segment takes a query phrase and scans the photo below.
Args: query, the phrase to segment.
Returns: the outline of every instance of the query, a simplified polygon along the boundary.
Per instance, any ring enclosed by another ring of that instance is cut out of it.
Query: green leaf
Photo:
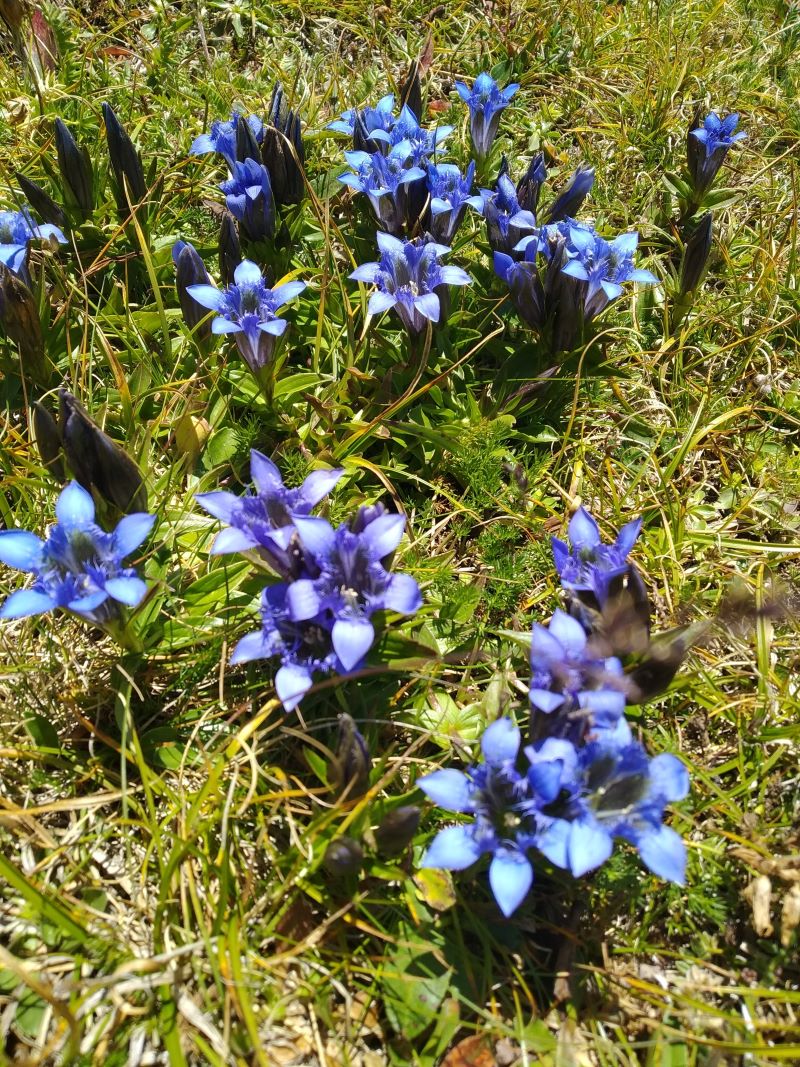
[[[46,717],[37,713],[31,713],[26,718],[24,724],[26,731],[38,748],[59,750],[61,746],[58,733],[50,720]]]
[[[240,437],[237,431],[231,427],[224,427],[213,431],[208,440],[206,455],[209,464],[215,467],[223,464],[233,457],[239,449]]]
[[[409,924],[401,924],[397,936],[398,945],[387,961],[381,976],[384,996],[384,1006],[391,1025],[397,1033],[408,1039],[416,1038],[435,1021],[441,1004],[448,992],[453,971],[444,965],[431,950],[431,943],[420,936],[420,932]]]

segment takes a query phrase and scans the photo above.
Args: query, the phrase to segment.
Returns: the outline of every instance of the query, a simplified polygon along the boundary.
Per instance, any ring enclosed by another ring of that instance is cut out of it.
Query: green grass
[[[45,383],[20,375],[16,345],[0,337],[2,523],[43,531],[57,493],[32,444],[25,403],[66,385],[142,466],[159,529],[141,555],[153,595],[137,619],[151,642],[147,656],[125,653],[66,616],[2,625],[0,638],[0,1061],[35,1064],[436,1065],[457,1042],[478,1035],[520,1064],[773,1064],[800,1059],[798,939],[780,913],[797,882],[800,835],[798,656],[792,616],[800,554],[800,399],[797,200],[800,121],[799,12],[780,0],[454,5],[209,2],[47,6],[61,54],[55,70],[33,71],[6,35],[0,38],[0,210],[16,203],[15,169],[57,192],[52,120],[60,114],[90,148],[104,192],[95,220],[60,257],[46,256],[45,346],[55,369]],[[632,716],[651,749],[678,752],[692,771],[692,794],[670,817],[689,845],[687,887],[665,886],[621,848],[604,869],[578,883],[546,866],[514,922],[500,922],[484,876],[452,879],[414,866],[439,819],[427,805],[412,856],[388,862],[370,849],[370,832],[391,807],[421,799],[413,778],[461,753],[501,711],[526,721],[528,667],[520,636],[559,605],[548,541],[581,499],[609,534],[640,513],[645,526],[635,551],[662,628],[711,615],[734,580],[758,598],[787,600],[786,618],[714,637],[693,653],[667,695]],[[364,329],[365,301],[346,273],[373,255],[372,233],[335,189],[343,142],[320,132],[342,110],[396,87],[430,31],[435,42],[427,96],[466,133],[451,83],[486,69],[523,84],[500,129],[515,178],[533,150],[544,148],[556,188],[582,159],[597,167],[598,182],[582,213],[606,233],[639,230],[644,263],[667,279],[677,263],[677,208],[661,176],[682,167],[686,127],[696,107],[739,111],[749,140],[731,153],[720,181],[733,193],[718,211],[710,272],[690,316],[665,340],[669,286],[624,297],[604,318],[605,341],[532,398],[513,395],[545,366],[493,282],[482,229],[468,222],[449,257],[475,276],[419,378],[390,319]],[[208,557],[216,526],[193,505],[193,493],[242,484],[252,446],[276,456],[291,484],[318,461],[345,465],[329,513],[338,522],[361,503],[394,497],[409,514],[409,535],[398,555],[425,590],[426,608],[382,639],[381,661],[358,682],[325,681],[292,717],[275,702],[269,663],[230,668],[231,646],[255,625],[260,579],[236,557]],[[300,303],[273,405],[258,398],[234,352],[199,352],[180,321],[170,251],[176,237],[193,241],[215,273],[219,170],[187,156],[190,140],[237,102],[262,112],[277,76],[304,118],[314,199],[294,218],[281,265],[313,283]],[[110,100],[141,150],[151,192],[145,228],[118,221],[106,178],[99,104]],[[332,804],[324,767],[343,710],[361,725],[376,761],[369,796],[353,805]],[[328,842],[344,833],[366,841],[362,875],[334,881],[321,864]],[[771,932],[757,932],[746,888],[760,874],[771,879]],[[3,567],[1,593],[17,588],[19,576]]]

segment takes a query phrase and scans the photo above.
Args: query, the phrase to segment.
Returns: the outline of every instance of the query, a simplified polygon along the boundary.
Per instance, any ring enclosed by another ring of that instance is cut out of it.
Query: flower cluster
[[[404,533],[405,516],[386,513],[382,506],[362,507],[351,520],[334,529],[324,518],[310,516],[310,511],[333,487],[344,472],[337,470],[313,472],[298,489],[286,489],[276,466],[264,456],[253,451],[250,466],[257,491],[238,497],[226,492],[203,493],[196,498],[203,508],[230,525],[215,539],[214,553],[256,550],[281,579],[263,591],[261,605],[262,628],[245,636],[234,649],[232,663],[279,656],[281,663],[275,678],[276,692],[288,712],[297,706],[312,684],[314,673],[334,671],[344,673],[359,668],[377,635],[372,617],[380,611],[414,614],[423,602],[416,582],[410,575],[390,572],[388,564]]]
[[[650,758],[624,719],[626,673],[620,658],[605,653],[583,611],[570,614],[558,610],[547,627],[534,623],[531,644],[531,742],[523,747],[521,730],[505,717],[488,726],[481,740],[482,760],[463,771],[443,768],[421,778],[417,784],[440,807],[472,816],[471,821],[439,830],[422,860],[423,866],[462,870],[490,854],[489,881],[502,914],[510,916],[523,901],[535,877],[530,853],[536,852],[577,877],[597,868],[610,857],[615,839],[622,839],[636,848],[646,866],[659,877],[683,884],[687,852],[679,835],[662,822],[666,805],[685,797],[690,783],[683,763],[670,753]],[[639,532],[640,521],[627,524],[612,546],[603,544],[595,521],[581,508],[569,523],[570,545],[554,538],[554,560],[572,611],[573,597],[587,595],[597,603],[608,602],[610,588],[633,567],[626,560]]]
[[[122,566],[122,560],[133,552],[149,535],[156,517],[146,513],[133,513],[122,518],[112,533],[104,532],[95,522],[95,507],[91,495],[76,482],[72,482],[61,492],[56,505],[57,523],[51,527],[45,540],[25,530],[0,530],[0,561],[19,570],[34,574],[34,581],[30,587],[12,592],[0,609],[0,618],[20,618],[62,608],[100,625],[106,624],[120,617],[119,606],[136,607],[147,592],[146,584],[138,577],[134,568]]]

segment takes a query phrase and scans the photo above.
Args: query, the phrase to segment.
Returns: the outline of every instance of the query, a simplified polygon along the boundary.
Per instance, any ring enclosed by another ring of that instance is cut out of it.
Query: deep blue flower
[[[236,125],[242,116],[234,110],[229,121],[225,122],[217,120],[212,122],[210,133],[199,135],[193,142],[190,148],[190,154],[195,155],[216,152],[223,156],[233,171],[236,161]],[[261,143],[263,139],[263,123],[258,116],[251,114],[246,120],[257,143]]]
[[[614,730],[623,715],[626,701],[624,693],[622,663],[615,657],[599,658],[587,648],[588,636],[580,622],[557,609],[547,627],[534,623],[531,642],[530,661],[532,674],[529,698],[535,712],[543,712],[547,719],[535,715],[536,734],[567,738],[577,745],[601,731]]]
[[[568,249],[574,256],[562,268],[564,273],[588,284],[582,289],[583,313],[586,321],[591,320],[610,303],[623,294],[623,282],[638,282],[657,285],[658,280],[652,273],[634,266],[633,258],[638,242],[638,235],[634,233],[623,234],[609,243],[588,227],[576,225],[570,227]]]
[[[306,288],[306,283],[299,281],[287,282],[273,289],[267,286],[258,266],[250,260],[243,260],[234,270],[234,284],[222,290],[204,284],[188,286],[187,293],[203,307],[216,311],[218,315],[212,322],[211,331],[216,334],[234,334],[239,351],[252,370],[256,371],[267,365],[272,358],[278,338],[282,336],[287,326],[286,320],[277,317],[276,312]]]
[[[369,200],[377,223],[388,232],[397,234],[403,231],[406,216],[408,183],[424,178],[425,172],[421,167],[410,165],[411,145],[406,141],[399,141],[385,156],[380,152],[370,153],[359,151],[346,152],[345,156],[353,171],[340,175],[339,180],[350,187],[365,194]]]
[[[536,220],[532,212],[520,208],[514,184],[505,172],[500,172],[494,192],[485,188],[480,190],[483,203],[483,214],[486,220],[488,241],[493,251],[498,251],[510,256],[522,239],[533,234],[536,229]]]
[[[459,96],[468,105],[470,112],[470,132],[475,153],[478,159],[484,159],[488,154],[497,132],[501,113],[519,88],[519,84],[511,84],[502,90],[491,76],[484,72],[477,77],[471,90],[462,82],[455,83]]]
[[[625,839],[636,848],[647,867],[660,878],[684,884],[686,857],[685,845],[677,833],[662,823],[666,804],[685,798],[689,787],[689,778],[685,766],[673,755],[663,753],[650,760],[641,745],[630,738],[630,733],[623,721],[622,728],[589,743],[576,751],[574,765],[566,766],[561,784],[567,788],[568,798],[562,797],[554,806],[555,813],[551,823],[537,838],[537,847],[553,863],[579,876],[601,865],[611,856],[615,837]],[[535,749],[525,751],[530,759],[535,759]]]
[[[390,141],[389,134],[395,123],[396,119],[393,112],[394,104],[394,94],[387,94],[379,100],[375,107],[367,107],[359,110],[355,108],[347,110],[336,120],[328,125],[328,129],[343,133],[353,137],[355,132],[356,118],[360,119],[364,129],[376,142],[381,141],[388,145]]]
[[[250,240],[257,241],[271,238],[275,233],[276,215],[275,204],[268,170],[260,162],[248,157],[244,162],[234,162],[230,179],[220,184],[220,189],[225,193],[227,207],[241,225],[245,234]]]
[[[281,665],[275,675],[275,690],[286,711],[292,711],[300,702],[312,685],[314,672],[327,673],[331,671],[346,673],[346,668],[333,649],[330,630],[324,623],[323,616],[295,622],[289,609],[287,595],[291,586],[285,582],[265,587],[261,601],[262,628],[247,635],[238,642],[231,656],[231,663],[236,664],[264,658],[280,657]]]
[[[425,329],[428,321],[439,322],[441,315],[440,295],[442,286],[470,284],[471,280],[468,274],[459,267],[439,265],[438,258],[450,251],[448,247],[423,238],[405,242],[380,232],[376,235],[381,257],[378,262],[363,264],[350,274],[351,279],[377,285],[377,290],[369,299],[369,313],[374,316],[392,307],[411,334],[416,335]]]
[[[427,188],[430,198],[430,233],[434,240],[443,244],[451,244],[466,212],[467,204],[482,213],[483,209],[483,200],[479,195],[472,195],[475,170],[475,163],[471,161],[465,175],[453,164],[428,165],[426,173]]]
[[[408,574],[394,574],[387,570],[383,562],[396,548],[402,538],[406,517],[396,514],[379,514],[358,532],[345,522],[335,530],[322,518],[293,515],[292,520],[303,548],[316,564],[318,577],[299,578],[288,586],[286,600],[290,619],[298,623],[323,619],[331,634],[332,646],[346,670],[352,670],[360,664],[374,642],[376,632],[370,617],[377,611],[388,610],[408,615],[415,612],[421,605],[421,596],[416,581]]]
[[[223,490],[199,494],[194,497],[203,509],[228,526],[217,535],[211,550],[212,554],[219,554],[265,548],[270,558],[274,555],[276,546],[285,550],[294,531],[292,515],[306,516],[333,488],[344,473],[342,469],[314,470],[299,487],[290,489],[285,486],[279,469],[270,459],[256,450],[251,450],[250,470],[256,492],[248,492],[241,496]]]
[[[35,575],[33,585],[10,594],[0,610],[0,618],[14,619],[39,614],[60,607],[100,624],[111,621],[118,612],[118,603],[132,608],[139,604],[146,592],[146,586],[133,569],[122,567],[122,560],[133,552],[147,537],[155,521],[155,515],[135,513],[122,518],[113,533],[107,533],[95,524],[95,507],[91,495],[76,482],[70,482],[61,493],[56,504],[57,523],[51,527],[44,541],[32,533],[22,530],[0,531],[0,562]]]
[[[688,140],[688,155],[689,169],[695,192],[699,196],[705,193],[713,182],[730,148],[737,142],[747,137],[744,132],[734,133],[740,116],[735,113],[721,119],[714,111],[705,118],[702,126],[691,131]]]
[[[28,244],[32,240],[53,239],[62,244],[66,244],[66,238],[59,228],[50,223],[36,224],[26,207],[19,211],[0,211],[0,263],[17,275],[23,276],[25,269],[25,262]]]
[[[607,597],[609,586],[614,579],[624,574],[628,569],[627,558],[641,530],[641,519],[632,520],[621,529],[613,545],[603,545],[597,523],[582,505],[573,515],[568,525],[569,545],[554,536],[551,541],[555,567],[564,589],[577,592],[591,592],[602,606]]]
[[[439,126],[430,130],[422,127],[414,114],[408,106],[404,106],[398,118],[391,128],[389,135],[390,145],[406,142],[410,147],[410,159],[413,166],[423,166],[431,157],[435,158],[440,143],[453,132],[453,126]]]
[[[575,216],[593,185],[595,175],[594,168],[583,166],[578,167],[567,186],[553,202],[548,210],[546,221],[550,223],[556,223]]]

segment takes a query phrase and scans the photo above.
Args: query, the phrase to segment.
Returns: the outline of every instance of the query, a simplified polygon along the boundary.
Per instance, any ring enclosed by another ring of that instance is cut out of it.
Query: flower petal
[[[610,857],[613,850],[613,842],[611,837],[603,827],[598,824],[580,821],[574,821],[571,826],[568,845],[569,866],[574,876],[578,877],[601,865]]]
[[[572,547],[578,549],[592,549],[600,545],[601,539],[598,525],[594,519],[582,505],[576,511],[570,520],[568,527],[569,537]]]
[[[236,645],[229,659],[232,665],[269,657],[273,654],[262,629],[245,635]]]
[[[422,859],[420,866],[424,868],[436,868],[452,870],[461,870],[470,866],[480,858],[481,852],[472,835],[471,826],[452,826],[441,830],[433,840]]]
[[[367,550],[370,560],[379,561],[395,550],[401,541],[406,523],[406,517],[401,514],[383,514],[378,517],[368,524],[360,535],[361,542]]]
[[[242,286],[255,285],[263,280],[261,271],[257,264],[249,260],[245,259],[234,269],[234,281],[236,286]],[[256,196],[261,191],[259,186]]]
[[[519,749],[521,734],[519,729],[507,716],[498,719],[487,727],[481,739],[481,748],[486,762],[490,764],[500,764],[506,761],[515,760]]]
[[[46,612],[56,607],[56,601],[46,594],[35,589],[21,589],[11,594],[5,601],[0,609],[0,618],[7,619],[16,619]]]
[[[647,831],[639,835],[636,845],[643,861],[650,870],[659,877],[681,885],[685,884],[686,856],[686,847],[680,835],[670,827],[662,826],[655,830]]]
[[[32,533],[22,530],[7,530],[0,532],[0,561],[19,570],[32,572],[37,571],[43,545],[42,540]]]
[[[156,520],[156,516],[146,513],[135,513],[122,518],[114,531],[114,546],[119,554],[119,558],[123,559],[141,545],[148,536]]]
[[[468,778],[461,772],[451,768],[446,768],[431,773],[417,780],[416,785],[435,803],[444,809],[456,812],[466,812],[471,810],[471,791]]]
[[[225,303],[224,293],[220,290],[213,286],[208,284],[194,284],[187,287],[186,291],[192,298],[195,302],[208,309],[218,311],[222,310]]]
[[[316,557],[324,559],[330,554],[335,542],[335,532],[329,523],[324,519],[317,517],[298,516],[292,515],[292,521],[299,534],[303,546]]]
[[[389,584],[382,597],[382,607],[406,615],[414,614],[422,604],[422,597],[417,583],[412,576],[402,573],[392,574]]]
[[[379,291],[375,291],[370,297],[368,304],[368,314],[374,316],[382,313],[392,307],[397,303],[397,299],[395,295],[387,292]]]
[[[221,530],[216,537],[210,551],[210,555],[216,555],[247,551],[258,546],[256,538],[248,531],[234,526]]]
[[[91,495],[80,485],[74,480],[61,493],[56,504],[56,515],[59,522],[67,527],[88,525],[93,522],[95,517],[95,507]]]
[[[373,624],[367,618],[362,619],[339,619],[334,623],[331,635],[333,647],[343,666],[348,670],[355,668],[361,661],[373,644],[375,635]]]
[[[307,476],[299,490],[299,496],[306,505],[311,508],[328,495],[344,473],[344,469],[320,469],[313,472]]]
[[[279,469],[273,461],[259,451],[251,449],[250,475],[259,493],[264,494],[277,494],[284,491],[284,483]]]
[[[105,582],[105,590],[112,598],[130,607],[136,607],[146,595],[147,589],[146,583],[137,577],[119,577],[110,579]]]
[[[313,684],[312,676],[306,667],[298,664],[286,664],[277,671],[275,678],[275,688],[278,696],[287,712],[294,710],[299,704],[303,697]]]
[[[523,901],[533,883],[533,870],[529,861],[522,852],[510,849],[504,849],[495,854],[489,867],[489,880],[496,902],[507,919]]]
[[[310,620],[320,612],[320,601],[313,582],[309,579],[299,579],[289,584],[286,591],[286,605],[291,619],[296,622]]]

